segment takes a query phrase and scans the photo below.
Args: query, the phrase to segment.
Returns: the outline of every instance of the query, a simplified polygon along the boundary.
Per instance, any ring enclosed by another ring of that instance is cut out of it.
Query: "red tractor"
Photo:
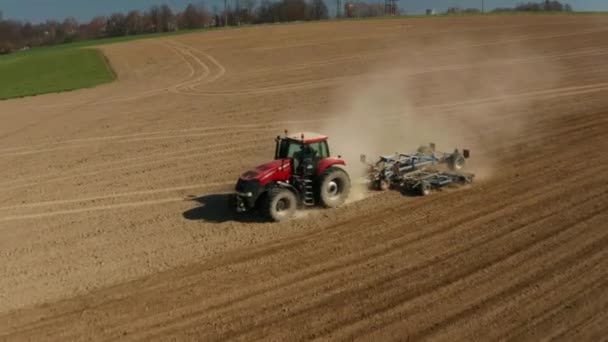
[[[284,137],[277,136],[276,140],[275,159],[243,174],[239,179],[236,185],[236,212],[243,212],[255,209],[260,211],[273,221],[281,221],[292,217],[299,206],[312,206],[319,205],[330,208],[337,207],[344,203],[350,191],[350,177],[344,169],[345,162],[340,156],[331,158],[327,141],[328,137],[314,133],[300,133],[289,136],[286,131]]]

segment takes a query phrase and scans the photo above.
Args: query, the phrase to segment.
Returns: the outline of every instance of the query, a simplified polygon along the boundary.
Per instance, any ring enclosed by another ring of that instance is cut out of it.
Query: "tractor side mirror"
[[[366,156],[365,154],[361,154],[360,157],[360,162],[364,164],[366,163]]]
[[[436,144],[432,142],[429,144],[429,146],[431,150],[431,151],[435,152],[436,146]]]
[[[465,158],[469,158],[470,156],[470,150],[466,149],[463,149],[463,155]]]

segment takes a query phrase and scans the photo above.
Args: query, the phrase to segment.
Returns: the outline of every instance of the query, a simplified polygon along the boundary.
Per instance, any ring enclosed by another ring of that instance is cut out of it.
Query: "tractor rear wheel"
[[[237,201],[236,194],[229,194],[227,198],[226,203],[228,210],[233,211],[235,211],[237,207]]]
[[[297,207],[297,200],[295,194],[289,190],[281,188],[277,188],[270,190],[268,194],[264,196],[261,208],[262,210],[269,219],[276,222],[282,221],[291,218],[294,214]]]
[[[335,167],[330,167],[320,175],[318,193],[319,201],[324,207],[333,208],[340,206],[345,202],[349,194],[351,185],[350,178],[347,173],[343,169]]]

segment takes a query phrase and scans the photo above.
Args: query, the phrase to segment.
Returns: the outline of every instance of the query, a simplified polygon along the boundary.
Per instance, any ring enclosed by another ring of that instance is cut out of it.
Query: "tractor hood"
[[[271,181],[278,180],[288,180],[291,173],[291,159],[278,159],[261,165],[252,170],[248,171],[241,175],[241,179],[246,181],[255,180],[259,181],[263,185],[264,185]]]

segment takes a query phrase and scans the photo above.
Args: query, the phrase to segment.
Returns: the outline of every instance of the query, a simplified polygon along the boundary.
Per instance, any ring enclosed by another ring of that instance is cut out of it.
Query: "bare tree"
[[[79,23],[76,19],[72,17],[67,17],[62,24],[63,28],[63,29],[68,35],[72,35],[76,33],[79,27]]]
[[[162,30],[162,23],[160,7],[158,6],[152,6],[146,14],[151,25],[154,32],[161,32]]]
[[[96,39],[105,36],[107,19],[103,16],[98,16],[93,18],[89,24],[85,27],[86,33],[86,39]]]
[[[328,17],[328,10],[323,0],[312,0],[309,7],[309,15],[307,15],[307,19],[310,20],[316,20],[327,19]]]
[[[203,10],[198,6],[193,5],[195,4],[190,3],[186,8],[183,13],[182,13],[178,22],[178,27],[181,29],[196,29],[201,28],[205,26],[205,14]]]
[[[31,23],[27,22],[23,26],[20,31],[20,35],[22,40],[23,40],[25,45],[30,46],[34,45],[38,45],[37,37],[37,33],[34,27]]]
[[[140,12],[136,10],[129,12],[126,17],[125,21],[126,33],[127,35],[131,35],[140,34],[144,32],[143,18]]]
[[[273,22],[272,5],[272,3],[268,0],[262,0],[260,5],[257,9],[257,20],[255,20],[259,23],[266,23]]]
[[[523,3],[516,6],[515,9],[518,11],[540,11],[544,8],[544,4],[529,2],[527,3]]]
[[[212,15],[203,1],[201,1],[196,6],[201,14],[203,22],[203,27],[210,27],[212,24]]]
[[[249,17],[253,16],[255,10],[256,4],[256,0],[242,0],[242,4],[243,8],[246,12]]]
[[[306,19],[307,5],[304,0],[284,0],[286,15],[286,21],[291,21],[304,20]]]
[[[545,10],[548,11],[563,11],[564,9],[564,7],[560,2],[556,1],[546,1],[545,4]]]
[[[563,5],[557,1],[552,1],[546,0],[543,2],[536,3],[532,2],[521,4],[515,8],[518,10],[529,11],[542,11],[540,10],[549,11],[563,11]]]
[[[76,19],[72,17],[69,17],[65,19],[61,25],[61,30],[63,37],[63,42],[67,43],[72,42],[77,38],[77,36],[79,28],[79,24]]]
[[[480,10],[477,8],[463,8],[465,9],[458,7],[449,7],[446,13],[449,14],[471,13],[480,13]]]
[[[22,24],[20,22],[9,20],[0,20],[0,54],[7,54],[12,52],[19,48],[21,41],[20,32],[22,28]]]
[[[106,32],[109,37],[116,37],[123,36],[127,35],[128,30],[127,29],[127,21],[125,16],[121,13],[113,13],[108,19],[106,25]]]
[[[160,20],[162,32],[166,32],[173,31],[175,28],[175,17],[173,13],[173,12],[168,5],[164,4],[160,6]]]

